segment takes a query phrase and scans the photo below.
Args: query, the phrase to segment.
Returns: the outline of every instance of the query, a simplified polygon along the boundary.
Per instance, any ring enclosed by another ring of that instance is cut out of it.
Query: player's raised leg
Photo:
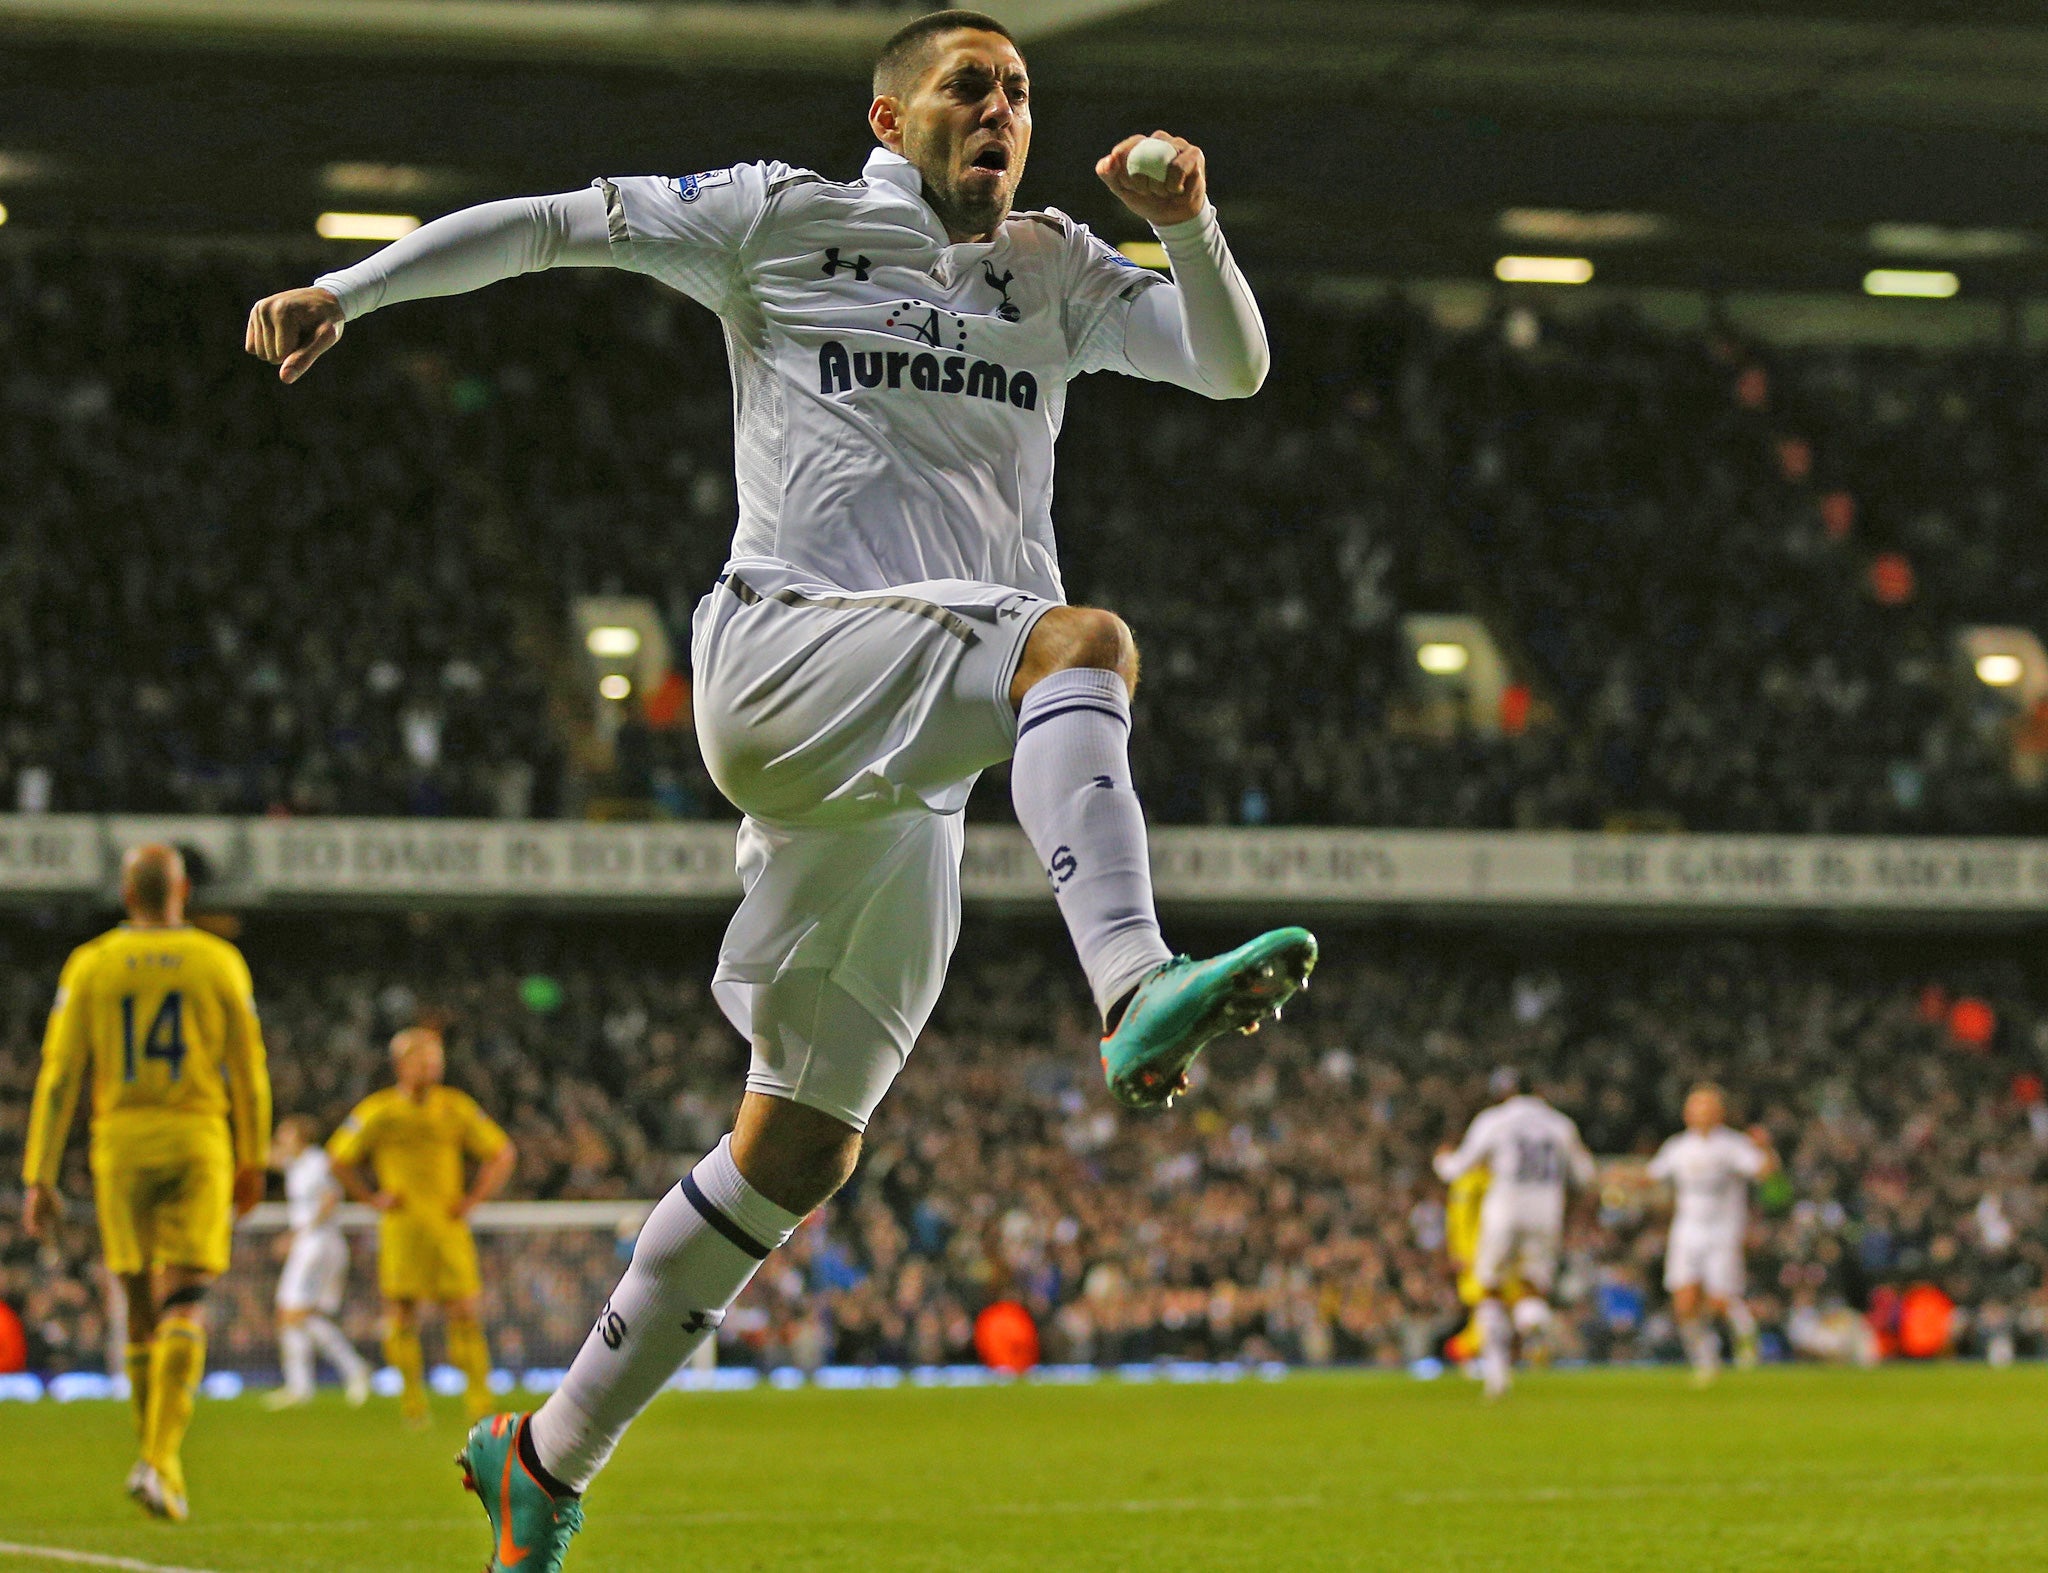
[[[1251,1031],[1306,983],[1318,954],[1313,937],[1298,927],[1275,930],[1208,962],[1174,957],[1161,935],[1153,898],[1146,827],[1129,764],[1130,705],[1140,669],[1135,641],[1121,618],[1097,608],[1057,607],[1041,616],[1030,637],[1011,690],[1018,718],[1011,787],[1016,812],[1050,879],[1105,1025],[1102,1061],[1112,1092],[1125,1104],[1139,1107],[1168,1103],[1182,1086],[1187,1067],[1208,1042],[1225,1031]]]

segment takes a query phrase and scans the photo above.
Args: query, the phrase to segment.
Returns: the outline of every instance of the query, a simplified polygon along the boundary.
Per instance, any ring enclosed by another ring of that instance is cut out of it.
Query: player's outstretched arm
[[[322,276],[313,287],[286,291],[258,302],[252,309],[244,339],[248,352],[280,368],[280,379],[291,384],[339,340],[345,323],[394,302],[464,293],[519,274],[560,266],[605,266],[611,262],[605,196],[595,188],[555,195],[487,203],[438,218],[352,267]]]
[[[1147,138],[1127,137],[1097,163],[1097,174],[1127,208],[1155,229],[1172,265],[1173,288],[1144,290],[1133,303],[1126,331],[1126,354],[1139,374],[1218,398],[1242,398],[1259,391],[1270,366],[1270,351],[1258,305],[1235,262],[1207,196],[1206,161],[1199,146],[1160,130],[1152,136],[1176,148],[1175,156],[1159,175],[1130,173],[1130,151]]]

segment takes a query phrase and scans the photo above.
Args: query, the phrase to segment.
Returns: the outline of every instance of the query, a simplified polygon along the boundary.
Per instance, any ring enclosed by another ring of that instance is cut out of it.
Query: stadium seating
[[[1403,1362],[1426,1356],[1459,1315],[1441,1259],[1442,1213],[1427,1159],[1483,1101],[1489,1069],[1513,1062],[1550,1090],[1602,1155],[1645,1154],[1675,1127],[1686,1085],[1708,1075],[1729,1086],[1738,1119],[1767,1124],[1788,1163],[1788,1184],[1763,1189],[1750,1263],[1759,1312],[1782,1347],[1845,1308],[1884,1308],[1917,1282],[1937,1286],[1961,1307],[1960,1343],[2048,1350],[2048,1329],[2032,1291],[2047,1260],[2047,999],[2019,944],[1529,937],[1334,930],[1314,990],[1278,1029],[1218,1046],[1186,1103],[1165,1117],[1130,1117],[1110,1104],[1095,1073],[1092,1023],[1061,935],[1026,926],[972,932],[939,1017],[877,1118],[857,1180],[749,1291],[725,1331],[728,1364],[971,1360],[971,1317],[990,1300],[1014,1296],[1034,1311],[1051,1361],[1176,1357]],[[712,930],[650,921],[298,920],[270,917],[244,937],[262,990],[280,1111],[308,1111],[329,1127],[385,1073],[381,1044],[392,1028],[422,1018],[451,1023],[451,1075],[506,1121],[522,1150],[514,1197],[655,1197],[723,1130],[739,1090],[744,1050],[705,996]],[[1611,1360],[1672,1351],[1656,1270],[1662,1223],[1641,1193],[1615,1185],[1571,1227],[1562,1291],[1567,1352]],[[493,1278],[490,1313],[512,1363],[561,1361],[618,1267],[611,1236],[523,1237]],[[91,1229],[80,1210],[62,1258],[39,1259],[0,1211],[0,1298],[20,1309],[38,1369],[94,1364],[103,1357]],[[42,1014],[65,936],[11,924],[0,978],[0,1166],[16,1165]],[[216,1340],[224,1363],[268,1364],[272,1265],[245,1247]],[[73,1142],[67,1189],[89,1195],[82,1142]],[[373,1337],[372,1303],[352,1302],[358,1336]]]
[[[1620,315],[1576,323],[1517,317],[1452,332],[1402,302],[1340,312],[1269,289],[1277,372],[1259,400],[1224,406],[1104,377],[1075,389],[1062,450],[1059,511],[1069,595],[1124,611],[1146,652],[1133,747],[1154,816],[1172,822],[1594,827],[1621,820],[1697,829],[2002,833],[2048,826],[2047,769],[2011,770],[2017,716],[1953,672],[1947,639],[1961,623],[2026,621],[2048,589],[2035,523],[2048,378],[2018,354],[1764,349],[1729,334],[1665,332]],[[580,812],[592,796],[681,817],[722,812],[684,725],[627,725],[610,778],[591,781],[568,719],[589,706],[567,649],[567,597],[615,590],[652,597],[678,634],[721,560],[732,521],[729,394],[719,333],[706,314],[637,280],[572,273],[375,317],[291,391],[240,354],[240,322],[256,294],[317,270],[308,255],[189,257],[40,245],[10,251],[0,269],[7,419],[0,441],[0,580],[17,612],[0,635],[0,808],[528,815]],[[1398,631],[1404,612],[1463,610],[1486,619],[1527,692],[1504,732],[1443,736],[1420,724]],[[2048,767],[2048,719],[2025,732]],[[980,806],[1004,814],[998,772]]]

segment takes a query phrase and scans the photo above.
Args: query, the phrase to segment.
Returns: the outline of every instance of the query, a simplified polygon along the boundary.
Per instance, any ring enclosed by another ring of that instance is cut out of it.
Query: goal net
[[[543,1388],[573,1357],[622,1269],[653,1202],[635,1201],[505,1202],[485,1204],[471,1214],[483,1284],[482,1313],[496,1368],[528,1386]],[[288,1235],[284,1206],[265,1203],[237,1225],[234,1263],[212,1292],[209,1366],[263,1381],[280,1371],[275,1295]],[[335,1319],[349,1339],[375,1363],[381,1365],[381,1307],[377,1281],[376,1213],[368,1207],[351,1205],[337,1212],[351,1258],[341,1309]],[[431,1310],[423,1318],[429,1366],[443,1360],[436,1320]]]

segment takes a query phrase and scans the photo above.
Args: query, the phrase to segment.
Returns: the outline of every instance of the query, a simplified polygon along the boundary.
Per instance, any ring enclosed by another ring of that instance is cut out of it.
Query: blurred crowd
[[[970,932],[939,1014],[874,1122],[855,1181],[769,1262],[722,1329],[727,1364],[936,1363],[973,1358],[973,1319],[997,1299],[1029,1308],[1050,1361],[1122,1362],[1166,1357],[1400,1364],[1431,1356],[1462,1317],[1443,1256],[1443,1197],[1428,1160],[1483,1105],[1489,1071],[1512,1063],[1576,1119],[1609,1170],[1573,1213],[1559,1293],[1564,1354],[1603,1361],[1676,1354],[1658,1270],[1666,1212],[1634,1167],[1676,1128],[1685,1088],[1706,1076],[1728,1087],[1738,1121],[1768,1127],[1787,1169],[1758,1192],[1750,1245],[1751,1296],[1774,1349],[1850,1355],[1912,1285],[1931,1284],[1960,1308],[1948,1337],[1963,1353],[2048,1354],[2048,989],[2020,943],[1335,929],[1313,987],[1281,1026],[1215,1046],[1185,1101],[1163,1116],[1124,1113],[1102,1091],[1088,1006],[1062,935],[1022,923]],[[245,937],[261,993],[280,1112],[306,1111],[328,1129],[387,1074],[382,1043],[398,1025],[435,1019],[451,1032],[451,1079],[476,1094],[519,1141],[516,1198],[655,1198],[724,1130],[739,1094],[745,1051],[705,995],[712,935],[681,924],[268,919]],[[514,1367],[565,1362],[617,1271],[631,1233],[597,1228],[485,1237],[489,1316],[501,1359]],[[0,1192],[0,1297],[20,1311],[40,1367],[97,1366],[104,1347],[82,1139],[66,1170],[75,1221],[62,1248],[41,1252],[18,1236],[15,1198]],[[0,1185],[13,1186],[42,1015],[65,937],[11,926],[0,971]],[[216,1300],[220,1362],[267,1367],[275,1263],[251,1240]],[[348,1327],[369,1346],[376,1326],[368,1240],[359,1239]]]
[[[1549,321],[1518,307],[1454,331],[1401,299],[1339,309],[1276,284],[1265,290],[1276,372],[1259,399],[1227,406],[1106,376],[1076,386],[1064,432],[1057,506],[1069,596],[1123,611],[1146,655],[1134,737],[1139,781],[1157,818],[1175,822],[1547,827],[1635,823],[1736,830],[1998,833],[2048,828],[2048,709],[2031,716],[1967,676],[1950,643],[1958,625],[2035,619],[2048,588],[2039,499],[2048,480],[2048,372],[2017,351],[1775,350],[1726,331],[1674,332],[1618,315]],[[618,591],[652,598],[683,649],[690,611],[719,567],[732,527],[730,396],[718,326],[698,308],[639,279],[575,271],[374,317],[292,390],[241,354],[239,326],[253,297],[318,270],[312,258],[132,254],[45,246],[0,255],[0,592],[15,612],[0,628],[0,809],[548,815],[723,812],[690,739],[686,681],[628,717],[615,750],[590,750],[592,698],[569,635],[569,597]],[[1515,680],[1497,711],[1453,723],[1418,683],[1402,616],[1465,611],[1485,621]],[[998,771],[976,810],[1004,814]]]

